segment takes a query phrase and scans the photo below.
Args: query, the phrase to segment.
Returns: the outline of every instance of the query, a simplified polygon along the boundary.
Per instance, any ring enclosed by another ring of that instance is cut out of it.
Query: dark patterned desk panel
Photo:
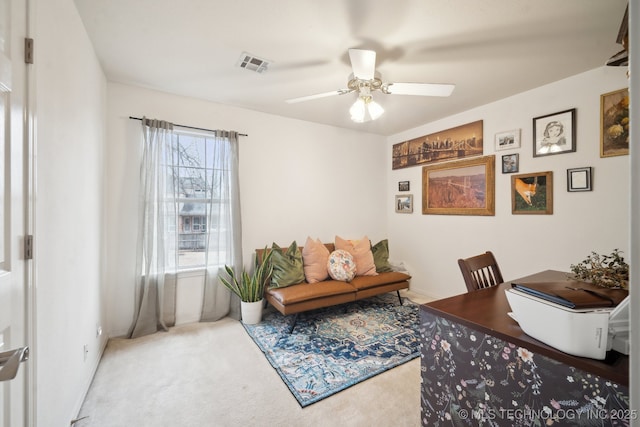
[[[629,425],[631,419],[637,419],[639,414],[629,409],[628,370],[628,358],[612,351],[611,360],[600,361],[568,355],[552,348],[524,334],[515,321],[507,316],[509,308],[503,291],[510,285],[506,283],[492,289],[482,290],[428,303],[421,307],[421,417],[423,426],[618,426]],[[518,280],[556,279],[563,273],[547,271]]]

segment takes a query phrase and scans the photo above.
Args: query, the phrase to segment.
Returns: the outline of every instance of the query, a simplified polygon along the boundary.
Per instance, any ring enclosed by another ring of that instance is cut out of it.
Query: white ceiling
[[[109,81],[131,84],[278,115],[384,135],[389,135],[604,65],[605,61],[623,48],[615,42],[628,0],[252,0],[74,0]],[[456,89],[449,98],[373,94],[387,112],[377,121],[358,124],[350,121],[348,109],[357,97],[354,93],[295,104],[284,103],[288,99],[345,88],[351,70],[347,48],[371,49],[377,51],[377,68],[385,82],[455,83]],[[273,62],[262,75],[236,66],[243,51]]]

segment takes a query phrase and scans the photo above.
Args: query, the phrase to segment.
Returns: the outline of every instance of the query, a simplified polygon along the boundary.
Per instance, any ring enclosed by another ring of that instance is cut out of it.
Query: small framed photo
[[[507,155],[502,155],[502,173],[504,174],[511,173],[515,173],[519,171],[519,154],[511,154]]]
[[[588,191],[592,191],[592,167],[583,167],[581,168],[577,168],[567,169],[567,191],[571,192]]]
[[[395,195],[395,209],[396,213],[413,213],[413,195]]]
[[[398,191],[409,191],[410,189],[410,181],[400,181],[398,184]]]
[[[550,155],[567,153],[576,151],[576,108],[539,117],[533,118],[533,156],[537,157]]]
[[[629,114],[629,90],[626,88],[601,95],[601,128],[600,157],[608,157],[625,155],[629,154],[630,121]]]
[[[520,129],[513,130],[497,133],[495,135],[495,151],[512,149],[521,147],[520,138]]]
[[[553,171],[533,173],[511,176],[511,184],[512,214],[553,214]]]

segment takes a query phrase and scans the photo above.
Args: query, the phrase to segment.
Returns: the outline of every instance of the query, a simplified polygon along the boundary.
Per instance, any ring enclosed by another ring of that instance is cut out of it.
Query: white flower
[[[521,347],[519,347],[517,351],[518,357],[519,357],[525,362],[531,363],[533,359],[533,353],[526,349]]]

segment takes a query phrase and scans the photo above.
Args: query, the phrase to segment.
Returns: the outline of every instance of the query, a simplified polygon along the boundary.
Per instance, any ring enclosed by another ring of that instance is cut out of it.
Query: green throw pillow
[[[374,262],[376,269],[377,273],[384,272],[389,272],[393,271],[393,270],[388,260],[389,256],[388,244],[388,240],[384,239],[376,244],[371,249],[373,254]]]
[[[273,271],[271,277],[271,288],[280,288],[301,283],[305,281],[303,262],[301,250],[297,246],[297,244],[294,240],[286,252],[273,242],[272,249],[273,253],[271,258],[271,262],[273,266]]]

